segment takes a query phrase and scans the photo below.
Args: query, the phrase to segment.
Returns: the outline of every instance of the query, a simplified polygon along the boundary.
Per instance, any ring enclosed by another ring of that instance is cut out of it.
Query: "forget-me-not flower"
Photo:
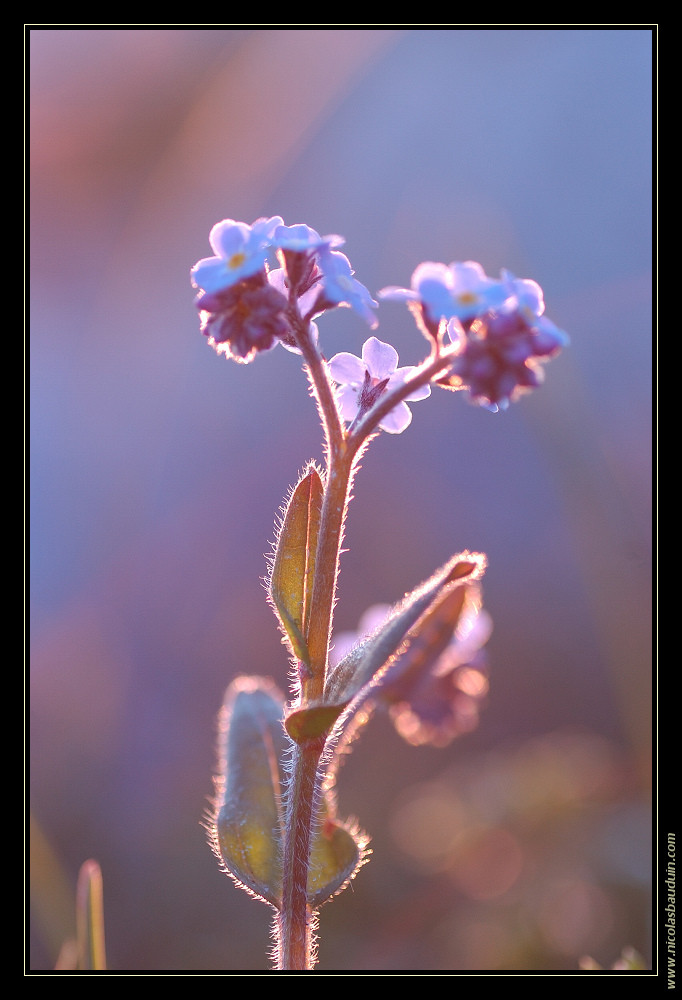
[[[379,340],[375,337],[370,337],[362,347],[362,359],[344,351],[336,355],[329,361],[329,374],[340,387],[337,397],[342,417],[348,421],[353,421],[358,415],[368,411],[381,395],[406,382],[414,371],[414,367],[398,368],[399,353],[392,346]],[[389,433],[401,433],[411,423],[412,415],[406,401],[400,401],[380,422],[379,427]],[[406,399],[412,401],[423,399],[430,395],[431,387],[427,384],[413,391]]]
[[[277,227],[282,225],[283,221],[281,217],[277,216],[269,219],[259,219],[250,226],[242,222],[226,219],[213,226],[208,239],[216,256],[198,261],[191,270],[192,284],[208,293],[221,292],[239,282],[256,274],[264,268],[273,234]]]
[[[448,267],[443,263],[424,262],[417,267],[412,276],[410,290],[390,285],[378,293],[378,298],[420,302],[433,322],[437,323],[442,319],[450,320],[455,317],[464,322],[470,321],[503,304],[510,294],[504,283],[487,277],[481,265],[472,261],[451,263]]]
[[[468,389],[471,400],[495,412],[506,408],[523,393],[540,385],[544,378],[543,363],[558,353],[568,340],[567,336],[549,321],[531,314],[528,308],[522,309],[513,298],[510,306],[474,320],[466,332],[456,318],[451,319],[446,330],[452,342],[458,345],[458,352],[447,380],[448,386]],[[537,301],[535,289],[530,289],[528,293]]]
[[[313,229],[304,224],[297,224],[293,226],[286,226],[281,224],[274,231],[272,242],[273,247],[296,252],[314,251],[323,246],[334,247],[342,246],[345,242],[344,238],[335,234],[322,237]]]
[[[322,286],[325,298],[332,304],[353,308],[367,322],[371,329],[378,327],[378,321],[373,312],[379,304],[372,298],[367,288],[353,277],[354,272],[347,257],[339,251],[332,250],[327,243],[318,248],[318,262],[322,277]]]
[[[536,355],[551,355],[570,343],[569,336],[544,315],[545,307],[543,292],[538,283],[530,279],[519,279],[506,269],[502,269],[500,277],[512,296],[508,301],[509,305],[516,308],[521,314],[528,325],[533,329],[535,336]]]
[[[197,296],[196,305],[200,312],[202,333],[209,338],[209,343],[218,351],[240,363],[249,363],[258,353],[270,350],[275,347],[278,341],[292,336],[286,315],[287,299],[266,279],[266,273],[262,271],[227,288],[215,293],[202,292]]]

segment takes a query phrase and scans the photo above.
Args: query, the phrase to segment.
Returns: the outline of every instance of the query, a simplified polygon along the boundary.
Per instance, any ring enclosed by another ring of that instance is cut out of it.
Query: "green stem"
[[[289,317],[297,344],[302,353],[314,391],[326,440],[326,475],[307,634],[311,676],[302,682],[301,703],[306,704],[321,698],[324,687],[341,543],[346,512],[353,464],[346,445],[346,433],[340,418],[326,364],[312,340],[296,305],[290,305]]]
[[[309,703],[321,699],[325,680],[333,611],[335,600],[340,553],[353,469],[352,457],[344,443],[340,452],[333,456],[327,473],[323,499],[315,567],[307,641],[310,658],[310,668],[312,676],[305,684],[303,699]]]
[[[309,704],[322,696],[324,685],[343,525],[347,506],[352,463],[347,454],[346,433],[340,418],[326,364],[313,342],[296,306],[292,305],[289,315],[297,345],[302,353],[313,388],[325,435],[327,467],[307,635],[310,658],[311,678],[302,680],[301,705]],[[284,838],[282,884],[282,908],[278,916],[278,970],[309,971],[314,965],[313,944],[314,917],[308,902],[307,889],[311,845],[316,818],[315,811],[321,777],[318,773],[319,762],[325,745],[325,737],[294,749],[291,780],[288,791]]]
[[[315,821],[314,809],[318,796],[318,766],[326,738],[322,737],[296,748],[291,783],[288,790],[284,848],[282,908],[278,916],[278,971],[310,971],[314,965],[313,940],[313,914],[309,905],[307,891],[310,850]]]
[[[325,435],[328,461],[329,464],[342,448],[345,438],[345,431],[340,419],[330,380],[326,368],[326,363],[312,341],[309,332],[299,313],[297,304],[291,303],[287,314],[292,326],[296,343],[303,356],[313,388]]]
[[[309,654],[310,677],[302,680],[300,705],[305,706],[321,701],[324,689],[343,531],[353,474],[359,455],[385,415],[399,402],[449,366],[453,352],[437,350],[424,363],[411,380],[380,399],[350,434],[346,433],[340,418],[326,364],[313,341],[294,303],[289,314],[297,345],[302,353],[314,391],[325,435],[327,468],[316,557],[307,639]],[[278,919],[279,969],[306,971],[313,967],[313,915],[308,902],[307,889],[310,854],[320,782],[319,764],[325,743],[325,736],[295,748],[288,796],[284,838],[282,906]]]

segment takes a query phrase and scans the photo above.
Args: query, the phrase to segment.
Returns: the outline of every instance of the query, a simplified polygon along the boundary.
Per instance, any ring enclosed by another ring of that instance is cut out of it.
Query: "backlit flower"
[[[336,235],[329,235],[323,238],[313,229],[304,224],[298,224],[289,227],[282,224],[275,228],[272,241],[274,247],[298,252],[313,251],[323,246],[334,247],[342,246],[345,242],[343,237]]]
[[[455,317],[449,323],[447,329],[450,338],[460,349],[445,383],[452,388],[467,388],[473,401],[495,412],[504,409],[522,393],[540,385],[544,379],[543,363],[557,354],[568,342],[568,336],[540,313],[544,308],[541,289],[534,281],[515,282],[512,296],[499,311],[493,311],[475,320],[466,331]]]
[[[210,232],[209,241],[215,253],[214,257],[201,259],[192,269],[191,274],[192,284],[208,293],[220,292],[264,269],[269,247],[275,230],[284,221],[278,216],[267,219],[258,219],[252,226],[229,219],[217,223]]]
[[[390,345],[379,340],[375,337],[370,337],[363,346],[361,359],[345,351],[336,355],[329,361],[329,372],[334,381],[341,387],[338,391],[337,398],[342,417],[348,421],[353,421],[357,416],[366,413],[383,394],[405,383],[415,371],[414,367],[397,368],[399,357],[397,351]],[[379,427],[389,433],[400,433],[411,423],[412,415],[406,401],[400,401],[380,422]],[[430,385],[425,385],[413,391],[406,399],[412,401],[423,399],[430,395]]]
[[[410,290],[392,286],[384,288],[378,294],[378,298],[420,302],[433,322],[437,323],[443,318],[448,320],[454,317],[466,322],[502,305],[510,294],[504,283],[487,277],[481,265],[472,261],[451,263],[448,267],[443,263],[425,262],[417,267],[412,276]]]
[[[325,244],[318,251],[318,260],[321,273],[324,296],[330,304],[352,307],[367,322],[371,329],[378,327],[378,321],[373,311],[379,304],[372,298],[367,288],[353,277],[354,273],[347,257],[339,251],[332,250]]]
[[[535,281],[528,279],[518,279],[504,268],[501,273],[502,280],[512,296],[508,303],[510,306],[514,303],[528,324],[534,331],[535,352],[538,356],[543,355],[550,356],[570,343],[569,336],[544,315],[545,306],[542,289]]]
[[[267,276],[269,284],[288,300],[290,297],[290,291],[288,287],[286,272],[284,268],[270,270]],[[314,286],[298,298],[298,308],[301,316],[310,315],[319,293],[318,286]],[[296,345],[293,335],[290,331],[288,334],[280,337],[280,341],[285,348],[293,353],[301,354],[300,350]],[[316,345],[319,338],[319,331],[317,325],[313,322],[309,322],[309,332],[312,342]]]

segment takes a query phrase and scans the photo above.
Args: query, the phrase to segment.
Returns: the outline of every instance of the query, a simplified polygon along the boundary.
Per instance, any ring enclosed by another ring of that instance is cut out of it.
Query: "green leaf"
[[[216,779],[217,793],[214,812],[208,824],[213,848],[229,874],[249,892],[279,908],[281,904],[283,821],[281,806],[283,782],[281,762],[286,746],[283,728],[284,698],[271,680],[262,678],[241,676],[227,690],[220,718],[219,773]],[[311,906],[317,907],[345,886],[366,859],[368,838],[353,827],[338,820],[335,815],[333,796],[328,791],[323,794],[316,830],[312,839],[308,891]]]
[[[216,779],[217,795],[210,831],[214,850],[234,879],[256,895],[279,908],[281,897],[281,850],[282,834],[280,761],[286,742],[282,726],[284,698],[271,680],[263,678],[242,676],[233,681],[226,693],[219,723],[219,773]]]
[[[328,899],[342,890],[355,875],[370,853],[367,849],[369,838],[355,828],[341,823],[333,815],[333,801],[330,795],[323,800],[320,816],[320,824],[313,841],[307,887],[309,904],[314,907],[318,907]]]
[[[285,727],[290,737],[299,745],[329,733],[343,709],[344,705],[318,705],[307,708],[300,709],[293,712],[285,718]]]
[[[310,465],[299,480],[288,501],[278,535],[269,580],[269,594],[294,655],[305,663],[310,662],[306,641],[323,495],[323,486],[319,473],[314,465]]]
[[[464,584],[480,578],[487,563],[483,554],[465,552],[455,556],[427,580],[398,603],[378,630],[349,652],[329,673],[326,680],[323,700],[326,705],[346,706],[379,672],[399,649],[409,631],[450,583]]]
[[[425,613],[408,633],[406,648],[395,660],[379,682],[383,699],[392,703],[410,699],[410,692],[421,677],[428,673],[450,643],[465,609],[480,605],[478,584],[461,585],[455,582],[446,585]]]

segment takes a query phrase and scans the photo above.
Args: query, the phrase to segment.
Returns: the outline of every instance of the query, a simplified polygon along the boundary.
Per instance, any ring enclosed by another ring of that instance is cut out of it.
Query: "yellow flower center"
[[[470,305],[476,303],[479,297],[473,292],[467,291],[468,292],[463,292],[457,295],[457,299],[460,304],[465,305]]]
[[[241,252],[238,252],[228,259],[228,267],[234,270],[240,267],[244,262],[246,258],[245,254]]]

